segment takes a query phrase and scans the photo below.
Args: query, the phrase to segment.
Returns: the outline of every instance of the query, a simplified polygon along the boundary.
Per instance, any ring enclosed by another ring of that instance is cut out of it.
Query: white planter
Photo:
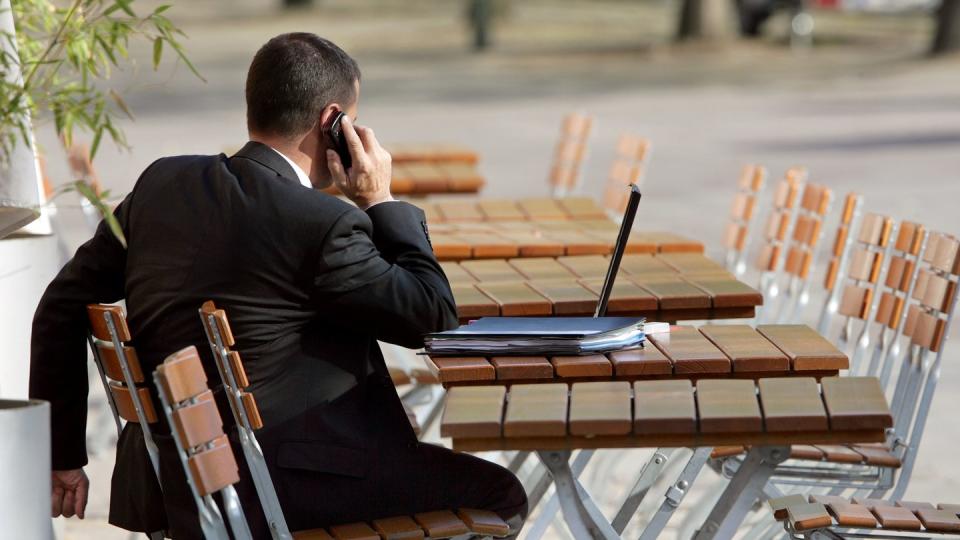
[[[52,522],[50,515],[51,479],[50,432],[50,413],[49,402],[33,400],[25,401],[0,400],[0,483],[0,537],[14,539],[49,540],[53,538]]]

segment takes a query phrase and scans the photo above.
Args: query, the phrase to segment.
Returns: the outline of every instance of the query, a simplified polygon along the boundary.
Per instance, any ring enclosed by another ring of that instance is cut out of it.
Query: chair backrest
[[[874,292],[880,278],[887,247],[894,232],[895,224],[894,219],[876,214],[867,214],[863,219],[859,233],[852,250],[845,282],[842,287],[841,299],[838,311],[841,315],[865,321],[869,318],[873,306]]]
[[[794,220],[795,210],[801,189],[806,178],[804,169],[794,168],[787,171],[784,178],[777,185],[774,192],[771,209],[768,215],[763,237],[762,246],[755,265],[757,270],[764,274],[776,272],[780,269],[784,244],[791,232]],[[767,288],[761,283],[761,289]]]
[[[738,184],[738,188],[732,204],[729,221],[724,232],[723,243],[726,253],[726,263],[728,270],[741,274],[746,270],[741,263],[742,257],[749,240],[750,227],[753,222],[756,211],[758,199],[764,187],[767,171],[763,166],[748,164],[743,167]]]
[[[642,183],[651,146],[649,140],[627,133],[622,133],[618,139],[615,157],[610,169],[604,196],[604,207],[611,212],[620,215],[624,213],[629,199],[629,192],[627,188],[631,183],[642,187]]]
[[[834,291],[837,281],[843,270],[842,266],[846,259],[849,249],[852,245],[850,232],[855,225],[858,218],[860,209],[863,203],[863,199],[861,195],[851,192],[846,195],[842,211],[830,252],[830,257],[824,277],[823,288],[828,291]]]
[[[227,393],[237,424],[256,431],[264,426],[254,395],[246,390],[250,383],[239,353],[231,349],[236,343],[226,315],[223,310],[217,309],[213,301],[207,301],[200,307],[200,317],[224,385],[228,389]]]
[[[832,191],[825,186],[816,184],[807,184],[804,189],[790,241],[786,251],[784,270],[787,274],[804,281],[808,279],[810,270],[814,264],[816,249],[822,236],[823,223],[832,203]]]
[[[592,117],[578,113],[571,113],[564,118],[559,139],[555,148],[554,159],[549,176],[549,183],[555,196],[563,196],[573,190],[578,183],[582,163],[586,155],[587,145],[593,122]]]
[[[902,334],[910,343],[900,367],[891,407],[894,414],[897,436],[909,439],[901,445],[904,453],[903,463],[893,496],[896,501],[905,493],[913,468],[939,378],[941,362],[949,328],[953,320],[960,288],[960,241],[955,237],[940,233],[931,233],[922,252],[920,267],[903,322]]]
[[[135,349],[125,343],[131,341],[131,335],[121,306],[99,304],[87,305],[87,312],[90,325],[90,343],[95,361],[114,413],[120,418],[128,422],[151,424],[157,421],[156,409],[145,382],[144,374]]]
[[[223,519],[211,495],[218,492],[224,497],[226,509],[235,538],[249,538],[250,534],[233,486],[239,481],[239,470],[229,440],[224,432],[222,419],[211,391],[199,356],[195,347],[189,346],[167,357],[154,373],[154,378],[180,459],[200,513],[201,526],[206,538],[227,538]]]

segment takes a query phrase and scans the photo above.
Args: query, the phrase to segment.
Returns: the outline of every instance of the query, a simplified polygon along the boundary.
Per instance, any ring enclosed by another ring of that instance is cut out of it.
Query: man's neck
[[[251,134],[250,140],[267,145],[284,155],[299,166],[304,172],[311,171],[312,163],[312,158],[301,150],[297,142],[293,142],[281,139],[264,137]]]

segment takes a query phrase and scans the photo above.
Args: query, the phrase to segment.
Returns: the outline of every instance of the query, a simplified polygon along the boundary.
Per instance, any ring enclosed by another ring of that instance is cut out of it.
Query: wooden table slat
[[[667,357],[673,362],[675,373],[731,373],[731,362],[729,358],[697,330],[691,327],[678,327],[672,327],[669,333],[648,335],[647,339]]]
[[[524,283],[502,282],[500,283],[483,283],[477,286],[484,293],[500,305],[500,315],[505,316],[550,316],[553,312],[551,302]]]
[[[550,359],[552,363],[557,377],[564,378],[612,377],[613,372],[613,367],[610,360],[605,355],[595,355],[567,356],[555,356]]]
[[[500,357],[492,357],[490,360],[491,364],[495,367],[497,375],[497,379],[508,380],[543,379],[553,379],[554,375],[554,370],[552,365],[546,357],[523,356],[504,356]]]
[[[762,335],[749,325],[704,325],[699,328],[700,332],[727,356],[731,359],[733,372],[762,372],[766,371],[785,372],[790,370],[790,361],[787,356]]]
[[[447,391],[446,402],[441,423],[441,437],[499,437],[501,433],[501,417],[506,388],[501,386],[471,386],[451,388]]]
[[[887,402],[878,380],[873,377],[828,377],[821,381],[823,397],[830,420],[831,428],[835,430],[852,429],[883,429],[892,426],[892,419]]]
[[[637,381],[633,383],[634,395],[634,432],[638,435],[649,433],[694,433],[697,429],[696,408],[692,383],[687,380],[665,380],[661,381]]]
[[[522,274],[529,280],[565,278],[574,279],[576,278],[575,274],[566,267],[560,264],[555,258],[549,257],[544,257],[540,258],[519,258],[510,260],[509,264]]]
[[[608,356],[613,367],[615,375],[619,377],[665,375],[671,375],[673,371],[673,363],[655,346],[648,343],[644,347],[612,352]]]
[[[582,285],[578,281],[570,280],[543,280],[530,282],[529,285],[541,295],[547,298],[553,304],[553,314],[558,315],[581,315],[595,311],[598,299],[598,295]]]
[[[827,416],[815,378],[771,378],[761,379],[758,384],[760,399],[764,415],[765,429],[772,432],[797,431],[815,431],[828,429]]]
[[[503,429],[504,437],[533,436],[565,436],[567,431],[568,386],[562,382],[552,384],[532,384],[512,385],[509,402],[507,403]]]
[[[632,429],[631,390],[630,383],[623,381],[591,382],[573,384],[570,396],[569,429],[571,435],[589,436],[596,435],[621,435],[630,433]]]
[[[711,308],[711,298],[709,294],[677,276],[659,275],[655,276],[649,275],[631,275],[630,280],[653,294],[658,300],[660,310],[682,309]]]
[[[731,279],[719,278],[711,276],[689,275],[684,278],[696,287],[707,293],[711,298],[712,306],[716,308],[728,307],[755,306],[763,305],[763,298],[760,292],[746,284],[733,278]]]
[[[470,319],[488,316],[500,316],[500,307],[498,303],[484,294],[473,285],[452,285],[451,288],[458,311],[458,317],[461,319]]]
[[[757,330],[769,339],[791,359],[792,366],[795,371],[816,370],[847,369],[849,365],[849,359],[831,343],[811,328],[805,325],[758,325]]]
[[[427,361],[436,368],[436,374],[440,383],[444,384],[465,381],[491,381],[496,379],[496,371],[493,365],[483,357],[440,357],[431,359]]]
[[[707,433],[733,432],[738,433],[764,431],[760,407],[757,399],[755,382],[748,380],[704,379],[698,382],[696,393],[700,426],[700,431]]]

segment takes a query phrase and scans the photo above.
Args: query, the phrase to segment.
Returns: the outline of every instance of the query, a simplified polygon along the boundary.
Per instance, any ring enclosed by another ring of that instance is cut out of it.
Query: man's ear
[[[335,103],[331,103],[324,108],[321,112],[319,123],[322,132],[326,132],[330,127],[337,114],[343,110],[339,104]]]

